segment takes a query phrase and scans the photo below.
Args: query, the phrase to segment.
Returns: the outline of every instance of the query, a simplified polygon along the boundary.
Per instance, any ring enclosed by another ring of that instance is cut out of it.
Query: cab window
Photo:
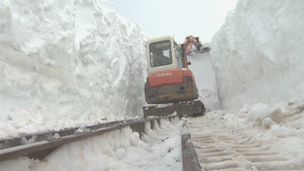
[[[172,59],[171,44],[169,40],[160,42],[155,43],[151,43],[149,46],[150,52],[149,54],[150,62],[151,67],[156,67],[161,66],[168,65],[172,64]]]

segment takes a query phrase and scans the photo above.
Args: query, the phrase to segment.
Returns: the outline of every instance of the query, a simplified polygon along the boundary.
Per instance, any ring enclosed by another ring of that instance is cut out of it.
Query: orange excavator
[[[200,46],[198,39],[192,36],[188,36],[183,44],[179,44],[170,36],[161,37],[152,39],[146,42],[147,69],[148,73],[147,80],[145,84],[145,100],[149,105],[143,107],[144,113],[144,117],[155,116],[162,116],[174,114],[183,116],[186,115],[202,115],[205,110],[204,105],[200,100],[196,100],[199,96],[195,80],[191,70],[188,67],[189,64],[187,56],[190,52],[191,46]]]

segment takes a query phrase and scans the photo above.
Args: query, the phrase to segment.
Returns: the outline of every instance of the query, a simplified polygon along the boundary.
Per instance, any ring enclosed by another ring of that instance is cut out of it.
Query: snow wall
[[[8,123],[1,126],[3,131],[11,124],[16,128],[26,127],[28,125],[42,126],[41,131],[46,124],[54,121],[54,125],[47,125],[52,128],[74,126],[78,123],[91,123],[100,122],[102,118],[113,118],[117,119],[128,116],[141,116],[144,103],[144,81],[146,77],[146,64],[144,42],[146,38],[137,24],[128,21],[116,13],[117,6],[111,2],[100,0],[74,0],[64,1],[60,0],[32,1],[6,0],[0,2],[0,108],[0,123]],[[27,133],[31,128],[27,128]]]
[[[238,110],[246,103],[252,104],[257,102],[272,103],[283,100],[288,101],[293,98],[302,98],[304,95],[304,60],[303,56],[304,52],[304,1],[300,0],[289,1],[285,0],[271,0],[267,1],[261,0],[239,0],[234,11],[230,11],[226,18],[225,23],[212,39],[212,61],[216,76],[218,88],[219,97],[222,109]]]

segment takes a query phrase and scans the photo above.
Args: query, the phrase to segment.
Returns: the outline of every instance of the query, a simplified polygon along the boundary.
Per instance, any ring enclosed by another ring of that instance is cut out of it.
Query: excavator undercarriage
[[[199,100],[194,100],[192,101],[188,101],[175,103],[165,104],[155,105],[147,106],[143,107],[144,115],[145,119],[146,118],[150,116],[166,116],[170,115],[185,116],[199,116],[204,114],[205,110],[204,104]]]

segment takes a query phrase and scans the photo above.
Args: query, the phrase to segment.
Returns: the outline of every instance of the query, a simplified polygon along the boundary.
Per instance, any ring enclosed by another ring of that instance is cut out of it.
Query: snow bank
[[[211,51],[214,69],[216,75],[221,106],[225,109],[230,109],[235,111],[241,108],[244,103],[248,103],[253,104],[258,102],[267,103],[272,103],[280,100],[287,101],[292,98],[303,97],[304,93],[304,60],[303,56],[304,52],[303,45],[304,47],[304,22],[303,18],[304,14],[304,2],[300,0],[290,1],[269,1],[257,0],[255,1],[245,0],[243,1],[238,1],[236,8],[227,15],[225,23],[213,38]]]
[[[137,24],[132,23],[120,16],[116,12],[117,6],[110,2],[101,0],[91,0],[87,1],[77,0],[63,1],[59,0],[51,1],[29,1],[5,0],[0,2],[0,96],[0,138],[7,134],[16,135],[23,132],[41,131],[45,130],[99,122],[103,119],[116,119],[124,117],[141,116],[144,102],[143,85],[146,75],[146,63],[144,55],[144,41],[145,37]]]

